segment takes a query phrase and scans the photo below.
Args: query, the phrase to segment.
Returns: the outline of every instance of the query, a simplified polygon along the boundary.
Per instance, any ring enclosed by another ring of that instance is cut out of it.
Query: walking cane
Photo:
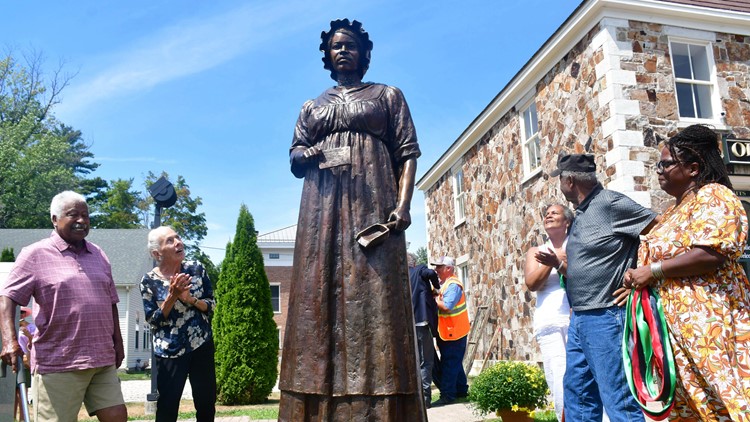
[[[17,360],[17,369],[16,379],[17,387],[19,391],[21,400],[21,407],[24,419],[25,422],[31,422],[29,414],[27,391],[25,383],[25,373],[26,369],[23,363],[23,357],[18,355]]]
[[[23,356],[17,356],[17,362],[16,385],[19,391],[19,395],[21,400],[21,408],[25,422],[32,422],[29,416],[28,403],[25,382],[25,368],[23,364]],[[7,366],[4,361],[0,366],[0,378],[5,378],[7,375]]]

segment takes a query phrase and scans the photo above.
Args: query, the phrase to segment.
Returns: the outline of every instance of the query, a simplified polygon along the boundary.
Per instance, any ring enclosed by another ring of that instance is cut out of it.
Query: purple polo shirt
[[[34,321],[38,329],[33,339],[31,362],[32,369],[42,374],[103,367],[115,364],[113,305],[119,301],[108,258],[100,248],[92,243],[86,241],[84,249],[77,253],[54,230],[49,238],[42,240],[22,249],[5,284],[0,291],[0,296],[8,297],[18,304],[26,304],[34,297]]]

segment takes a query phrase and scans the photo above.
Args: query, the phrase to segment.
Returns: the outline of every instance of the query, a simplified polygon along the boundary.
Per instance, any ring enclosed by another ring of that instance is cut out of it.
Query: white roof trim
[[[461,159],[471,147],[479,141],[493,125],[527,94],[528,90],[538,82],[588,32],[605,17],[636,20],[703,30],[746,35],[750,35],[750,14],[746,13],[664,2],[659,0],[589,0],[580,6],[534,55],[481,113],[471,123],[449,148],[415,185],[420,190],[425,191],[431,187]]]

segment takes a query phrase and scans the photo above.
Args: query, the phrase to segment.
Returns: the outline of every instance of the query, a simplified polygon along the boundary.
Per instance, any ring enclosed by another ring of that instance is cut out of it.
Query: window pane
[[[678,104],[680,117],[688,117],[695,118],[695,111],[692,94],[691,84],[683,83],[677,83],[676,86]]]
[[[529,107],[530,113],[531,133],[529,137],[530,137],[537,133],[538,131],[538,121],[537,112],[535,104],[533,104]]]
[[[693,78],[697,80],[708,81],[710,80],[709,67],[707,53],[707,49],[705,46],[695,45],[690,45],[689,48],[692,64],[693,72]]]
[[[541,158],[539,140],[538,135],[530,144],[531,149],[534,154],[530,153],[530,160],[530,166],[532,170],[538,168],[541,164]]]
[[[270,253],[269,255],[269,259],[280,259],[280,254],[276,253]]]
[[[713,117],[712,109],[711,104],[711,91],[710,86],[704,85],[693,85],[694,92],[695,96],[697,112],[697,117],[700,118],[708,119]]]
[[[673,68],[675,77],[679,78],[692,79],[692,74],[690,66],[690,59],[687,44],[677,43],[671,43],[672,52]]]
[[[272,285],[270,286],[271,290],[271,297],[272,307],[274,312],[280,312],[280,286],[276,285]]]
[[[464,199],[465,197],[462,193],[457,199],[457,210],[458,218],[462,220],[465,216],[465,208]]]
[[[456,183],[456,194],[459,195],[463,192],[463,173],[464,172],[460,171],[456,173],[456,179],[455,177]]]

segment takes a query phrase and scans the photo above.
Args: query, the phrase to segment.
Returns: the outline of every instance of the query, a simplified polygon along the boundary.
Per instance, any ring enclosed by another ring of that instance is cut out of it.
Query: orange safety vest
[[[461,296],[458,302],[452,310],[448,311],[438,310],[438,332],[441,339],[445,341],[453,341],[458,340],[468,335],[470,328],[469,318],[466,305],[464,288],[456,275],[449,277],[441,287],[441,296],[451,284],[457,284],[461,289]]]

